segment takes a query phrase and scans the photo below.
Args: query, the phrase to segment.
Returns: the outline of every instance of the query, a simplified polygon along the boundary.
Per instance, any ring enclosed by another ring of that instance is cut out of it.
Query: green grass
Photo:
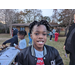
[[[1,46],[3,42],[12,37],[8,34],[0,34],[0,46]]]
[[[65,35],[65,31],[61,31],[60,34],[61,35]]]
[[[67,65],[69,64],[69,54],[67,58],[66,58],[65,54],[65,50],[63,50],[63,48],[66,37],[60,37],[58,38],[58,42],[55,42],[53,38],[52,41],[49,41],[49,36],[48,36],[46,44],[50,46],[52,46],[57,49],[60,55],[63,60],[64,64]],[[0,34],[0,45],[5,41],[10,38],[12,37],[8,34]],[[29,41],[28,36],[25,37],[27,44],[28,47],[28,43]]]
[[[63,48],[66,37],[59,37],[57,42],[55,42],[54,39],[52,39],[53,41],[49,41],[49,37],[48,36],[46,44],[50,46],[52,46],[57,49],[60,55],[63,60],[64,64],[67,65],[69,64],[69,54],[68,57],[66,58],[65,54],[65,50]]]

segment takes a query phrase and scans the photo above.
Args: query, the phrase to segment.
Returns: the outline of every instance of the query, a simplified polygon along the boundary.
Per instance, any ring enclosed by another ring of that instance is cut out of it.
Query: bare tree
[[[61,25],[66,27],[65,30],[65,35],[67,35],[67,30],[68,32],[69,27],[73,22],[73,17],[75,13],[75,9],[57,9],[59,10],[55,9],[54,8],[52,18],[53,22],[57,22]]]
[[[53,23],[57,23],[58,19],[58,9],[53,9],[53,15],[51,16],[52,20]]]
[[[42,15],[41,14],[42,11],[38,9],[26,9],[24,10],[25,22],[28,23],[29,23],[35,20],[37,20],[37,22]]]
[[[15,14],[15,17],[13,23],[29,23],[34,21],[35,20],[39,21],[40,20],[42,19],[42,11],[38,9],[25,9],[19,12],[18,10]]]
[[[10,25],[10,31],[12,28],[12,26],[11,25],[14,18],[15,13],[15,9],[1,9],[0,12],[4,14],[5,24],[5,33],[7,33],[7,30]],[[11,31],[9,32],[11,33]]]
[[[65,31],[65,35],[67,35],[67,31],[69,28],[69,27],[73,22],[73,18],[75,11],[75,9],[61,9],[61,13],[60,11],[59,16],[58,22],[59,20],[60,24],[66,27]]]
[[[49,16],[45,16],[41,19],[46,20],[47,20],[50,24],[51,20]]]

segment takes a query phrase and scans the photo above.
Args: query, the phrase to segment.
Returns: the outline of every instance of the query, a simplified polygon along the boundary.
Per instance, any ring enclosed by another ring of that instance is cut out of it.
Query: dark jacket
[[[16,29],[14,30],[13,31],[13,37],[10,39],[5,41],[3,44],[10,43],[11,43],[10,46],[14,46],[14,43],[18,45],[18,35],[17,37],[18,30]]]
[[[64,45],[66,45],[67,39],[69,36],[71,32],[75,27],[75,23],[74,23],[69,27],[69,31],[66,38]]]
[[[55,65],[53,64],[58,65],[63,65],[63,62],[57,50],[54,48],[50,46],[44,45],[44,49],[43,54],[44,54],[43,58],[45,66],[46,65]],[[35,56],[35,52],[33,46],[34,45],[27,47],[19,53],[19,57],[18,64],[21,65],[36,65],[37,61],[37,58]]]
[[[64,46],[65,44],[65,49],[67,54],[70,54],[70,65],[75,65],[75,23],[74,23],[70,26],[69,31],[70,32],[68,32],[66,40]]]

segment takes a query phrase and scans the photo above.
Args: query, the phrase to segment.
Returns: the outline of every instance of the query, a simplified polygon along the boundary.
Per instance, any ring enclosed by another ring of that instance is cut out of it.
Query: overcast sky
[[[42,15],[45,16],[52,16],[53,10],[54,9],[41,9],[42,11]]]

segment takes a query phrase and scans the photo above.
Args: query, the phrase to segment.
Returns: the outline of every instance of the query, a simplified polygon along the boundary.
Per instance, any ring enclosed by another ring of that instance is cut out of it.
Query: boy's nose
[[[42,39],[43,37],[43,35],[41,33],[39,36],[39,39]]]

